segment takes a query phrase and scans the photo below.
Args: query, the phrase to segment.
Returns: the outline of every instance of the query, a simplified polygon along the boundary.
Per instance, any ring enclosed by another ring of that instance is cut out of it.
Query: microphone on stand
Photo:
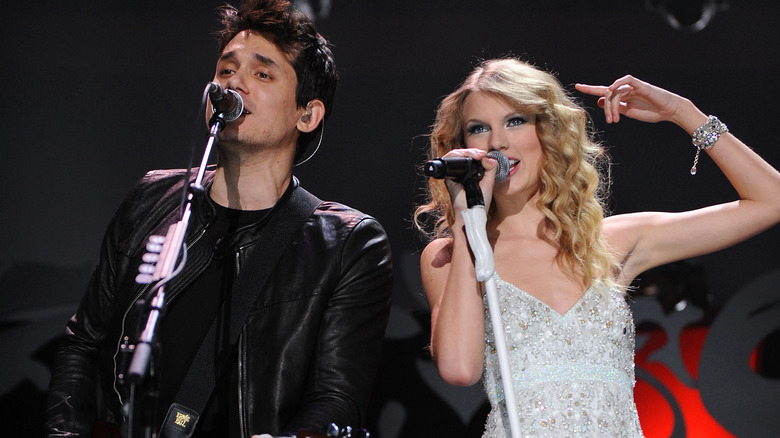
[[[480,161],[469,157],[442,157],[427,162],[424,167],[424,174],[437,179],[450,178],[462,183],[467,180],[480,180],[484,175],[484,169]],[[489,151],[486,156],[493,158],[498,162],[498,166],[495,178],[495,182],[500,182],[508,176],[510,165],[509,159],[501,151]]]
[[[478,183],[484,175],[484,169],[479,160],[461,157],[441,157],[425,163],[425,174],[434,178],[450,178],[463,185],[468,208],[460,212],[464,222],[464,228],[468,244],[474,259],[474,271],[477,281],[484,284],[487,303],[494,335],[493,340],[495,344],[501,377],[503,382],[504,403],[508,412],[518,412],[512,380],[512,370],[508,352],[507,343],[501,320],[501,309],[494,277],[495,269],[494,253],[487,236],[487,213],[483,197]],[[510,165],[509,159],[500,151],[490,151],[487,155],[497,160],[498,164],[495,180],[499,182],[508,176]],[[519,415],[509,415],[510,436],[514,438],[518,436],[519,424]]]
[[[216,82],[210,82],[208,91],[209,97],[212,103],[213,110],[215,114],[222,113],[222,118],[227,124],[236,120],[244,113],[244,103],[242,98],[239,93],[231,89],[226,89]]]

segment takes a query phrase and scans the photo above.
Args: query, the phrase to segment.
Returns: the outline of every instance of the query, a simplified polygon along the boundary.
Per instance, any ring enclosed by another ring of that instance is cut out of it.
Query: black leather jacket
[[[248,315],[238,346],[238,389],[239,421],[242,438],[261,433],[279,434],[301,430],[317,432],[330,422],[356,427],[362,422],[380,356],[382,342],[389,314],[392,289],[390,244],[383,229],[375,219],[338,203],[322,202],[279,259],[278,267],[257,295],[258,299]],[[101,257],[80,306],[67,325],[65,339],[58,353],[48,395],[45,427],[48,436],[91,436],[95,419],[119,423],[122,392],[115,381],[120,345],[134,335],[138,316],[133,305],[147,287],[134,282],[149,235],[164,234],[170,224],[179,221],[183,171],[151,171],[130,191],[109,225],[101,250]],[[166,286],[169,300],[208,266],[215,248],[205,231],[213,221],[216,212],[207,195],[194,198],[187,235],[188,257],[183,271]],[[236,262],[239,268],[253,251],[263,250],[256,226],[241,228],[231,238],[236,240]],[[285,202],[298,183],[294,177],[289,189],[279,202]],[[211,184],[213,172],[208,170],[203,181],[207,191]]]

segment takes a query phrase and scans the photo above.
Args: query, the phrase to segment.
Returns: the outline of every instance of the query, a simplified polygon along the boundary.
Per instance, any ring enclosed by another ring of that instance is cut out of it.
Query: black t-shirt
[[[215,204],[217,213],[215,223],[207,229],[207,235],[214,242],[215,251],[209,265],[189,286],[177,294],[167,305],[167,309],[160,325],[161,360],[159,392],[158,418],[161,422],[215,318],[217,322],[215,349],[215,360],[228,348],[232,348],[229,344],[229,319],[232,287],[235,276],[235,256],[237,249],[224,244],[230,240],[224,238],[244,226],[255,224],[261,226],[270,209],[253,211],[226,208]],[[200,438],[238,436],[237,379],[235,353],[234,349],[231,359],[223,363],[225,369],[217,371],[219,379],[212,397],[201,416],[194,436]]]

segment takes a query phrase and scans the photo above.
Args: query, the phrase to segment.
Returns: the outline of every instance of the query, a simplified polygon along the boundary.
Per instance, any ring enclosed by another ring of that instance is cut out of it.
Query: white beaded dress
[[[564,316],[544,303],[494,274],[512,372],[522,437],[643,437],[633,397],[635,329],[631,312],[622,294],[600,283],[594,284]],[[484,299],[486,320],[485,367],[481,381],[492,407],[487,421],[483,438],[510,438],[510,428],[505,406],[500,371],[486,299]]]

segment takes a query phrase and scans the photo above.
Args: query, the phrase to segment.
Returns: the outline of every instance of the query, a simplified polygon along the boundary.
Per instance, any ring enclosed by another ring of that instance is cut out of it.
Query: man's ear
[[[314,131],[323,119],[325,114],[325,110],[323,102],[317,98],[308,103],[306,107],[302,112],[296,126],[300,132],[307,133]]]

